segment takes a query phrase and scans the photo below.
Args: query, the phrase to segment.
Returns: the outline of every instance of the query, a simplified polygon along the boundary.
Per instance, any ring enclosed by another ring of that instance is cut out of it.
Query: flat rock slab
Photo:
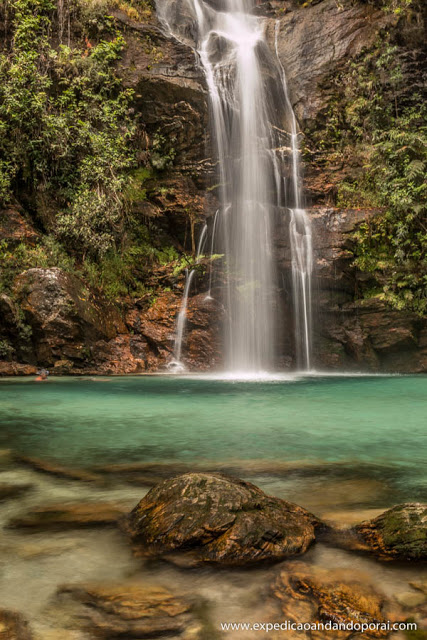
[[[315,539],[315,529],[321,525],[317,518],[299,506],[268,495],[252,484],[219,474],[197,473],[188,473],[167,480],[149,491],[129,515],[124,526],[131,538],[136,552],[142,555],[161,555],[179,551],[186,552],[191,551],[199,562],[214,563],[229,565],[243,565],[269,561],[276,561],[305,552]]]
[[[20,613],[8,610],[0,609],[0,640],[33,640],[33,636],[27,622]]]
[[[386,511],[372,520],[365,521],[355,526],[354,531],[374,554],[384,559],[418,561],[427,560],[427,505],[419,503],[408,503],[398,505]]]
[[[63,504],[54,504],[36,507],[24,513],[13,518],[8,525],[9,528],[17,528],[32,531],[66,530],[72,528],[98,527],[103,526],[114,525],[127,511],[126,507],[120,504],[103,502],[105,503],[85,503]]]
[[[88,471],[84,469],[80,469],[65,467],[61,465],[37,458],[25,456],[16,455],[14,459],[19,464],[27,466],[36,471],[65,479],[86,482],[102,482],[103,478],[98,474]]]
[[[292,562],[284,564],[273,585],[273,594],[279,599],[284,619],[297,623],[333,623],[349,625],[364,624],[386,624],[387,620],[394,621],[403,620],[398,606],[391,602],[382,594],[378,593],[362,574],[345,570],[329,570],[299,562]],[[328,630],[328,628],[306,631],[302,630],[295,632],[295,638],[322,640],[327,638],[342,640],[359,637],[355,635],[360,629],[356,625],[354,629]],[[379,629],[365,631],[363,635],[366,640],[392,637],[388,631]]]
[[[33,485],[29,484],[14,484],[0,483],[0,501],[6,500],[20,496],[33,488]]]
[[[58,594],[68,594],[76,601],[84,605],[84,610],[79,613],[78,617],[82,622],[82,627],[93,633],[98,638],[149,638],[160,637],[177,638],[190,637],[196,640],[201,639],[201,627],[192,614],[193,605],[185,599],[174,595],[166,589],[159,587],[149,587],[135,584],[114,584],[110,585],[90,584],[66,585],[59,590]]]

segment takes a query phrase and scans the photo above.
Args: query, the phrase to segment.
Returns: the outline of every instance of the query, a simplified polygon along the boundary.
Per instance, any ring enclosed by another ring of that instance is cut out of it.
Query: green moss
[[[152,173],[148,167],[141,167],[134,170],[128,175],[127,182],[124,192],[125,199],[130,204],[132,204],[146,200],[147,194],[146,182],[152,177]]]
[[[61,44],[64,37],[61,19],[56,23],[57,6],[49,0],[6,0],[2,6],[10,25],[11,49],[0,54],[0,154],[5,159],[0,166],[0,199],[7,202],[24,192],[35,208],[41,193],[58,214],[50,224],[54,233],[70,250],[101,255],[117,243],[120,238],[125,216],[124,190],[127,173],[135,163],[132,140],[136,126],[128,114],[133,92],[122,87],[114,68],[125,45],[123,37],[110,25],[106,34],[93,43],[87,36],[75,46],[52,44],[57,38]],[[75,19],[83,19],[85,14],[79,13]]]
[[[407,640],[427,640],[427,630],[417,629],[415,630],[407,630],[403,632],[404,636]],[[414,618],[410,618],[406,621],[409,622],[415,622]]]
[[[13,347],[9,341],[5,339],[1,339],[3,340],[0,340],[0,358],[6,359],[6,360],[11,357],[14,352],[14,348]]]

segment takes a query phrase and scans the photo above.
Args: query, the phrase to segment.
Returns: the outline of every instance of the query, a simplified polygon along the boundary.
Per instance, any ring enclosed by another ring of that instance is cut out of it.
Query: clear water
[[[0,445],[22,453],[83,467],[102,462],[157,461],[174,464],[179,461],[194,465],[233,461],[235,474],[252,480],[267,492],[303,505],[324,519],[345,526],[374,515],[403,500],[424,499],[427,390],[427,377],[312,377],[239,381],[169,376],[122,378],[57,378],[41,384],[29,379],[0,380]],[[207,601],[211,628],[218,629],[221,621],[248,621],[271,620],[275,610],[269,596],[277,568],[261,567],[248,571],[208,568],[186,571],[165,563],[142,562],[133,558],[127,540],[113,529],[31,533],[2,528],[16,515],[40,504],[95,501],[117,501],[131,509],[149,488],[126,483],[119,475],[106,485],[76,482],[43,474],[21,465],[7,463],[8,456],[0,467],[0,483],[30,483],[33,489],[21,497],[0,503],[0,523],[3,538],[0,547],[0,597],[3,607],[24,611],[39,640],[51,638],[90,640],[88,635],[79,631],[81,620],[55,596],[58,586],[68,582],[140,582],[144,584],[158,584],[180,594],[201,595]],[[425,568],[387,563],[319,543],[301,558],[305,563],[355,572],[390,597],[414,593],[413,582],[427,579]],[[265,635],[231,633],[212,637],[246,640]]]
[[[280,464],[293,462],[297,473],[310,463],[324,468],[328,475],[349,470],[347,474],[385,479],[398,489],[406,500],[422,496],[425,471],[427,396],[427,376],[300,377],[259,381],[234,381],[196,377],[144,376],[140,377],[84,379],[60,377],[41,384],[28,379],[1,380],[0,385],[0,447],[8,447],[21,453],[85,467],[100,463],[123,463],[132,461],[185,462],[189,464],[237,462],[249,473],[254,462],[263,461],[274,477]]]

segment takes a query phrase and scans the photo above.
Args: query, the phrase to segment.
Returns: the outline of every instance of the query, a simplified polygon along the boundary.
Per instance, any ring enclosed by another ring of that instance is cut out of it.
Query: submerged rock
[[[364,576],[346,571],[329,570],[316,566],[307,565],[301,562],[293,562],[287,564],[280,572],[273,586],[273,593],[280,601],[280,605],[285,619],[297,623],[332,623],[349,625],[353,624],[354,630],[336,630],[320,629],[316,631],[301,632],[295,637],[320,639],[331,638],[338,638],[342,640],[355,637],[355,632],[360,631],[356,625],[385,624],[388,620],[396,622],[399,618],[399,609],[374,589],[372,585],[365,580]],[[387,638],[391,634],[385,630],[366,630],[363,636],[367,640],[371,638]]]
[[[372,520],[363,522],[354,528],[355,533],[359,536],[376,555],[389,559],[406,560],[427,560],[427,505],[419,503],[407,503],[391,508]]]
[[[266,561],[275,561],[305,552],[315,538],[315,528],[321,524],[314,516],[301,507],[277,498],[269,496],[252,484],[219,474],[197,473],[188,473],[165,481],[150,491],[133,510],[127,519],[125,526],[138,552],[145,556],[169,553],[175,551],[191,551],[198,561],[234,565],[243,565]]]
[[[21,614],[16,612],[2,609],[0,609],[0,640],[32,640],[33,636],[29,628],[27,621],[23,618]]]
[[[96,637],[105,638],[121,637],[125,638],[149,638],[163,636],[170,638],[192,638],[196,640],[200,637],[201,626],[192,615],[192,604],[183,598],[174,595],[166,589],[159,587],[148,587],[138,584],[103,585],[97,584],[84,584],[82,585],[68,585],[61,588],[59,594],[70,594],[73,599],[85,605],[83,614],[78,616],[83,622],[83,627],[94,633]]]
[[[28,491],[34,486],[30,484],[12,484],[0,483],[0,501],[20,496]]]
[[[92,503],[54,504],[36,507],[24,513],[13,518],[9,523],[9,528],[18,528],[36,531],[53,530],[62,530],[72,528],[97,527],[115,524],[127,511],[125,506],[115,503],[99,502],[97,503]]]
[[[19,455],[16,455],[14,458],[17,463],[28,466],[36,471],[71,480],[86,482],[102,482],[102,476],[91,472],[84,469],[80,469],[65,467],[61,465],[37,458]]]

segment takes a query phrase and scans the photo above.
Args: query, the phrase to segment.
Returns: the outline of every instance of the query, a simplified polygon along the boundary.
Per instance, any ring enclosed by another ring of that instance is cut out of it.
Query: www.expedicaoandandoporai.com
[[[255,622],[251,623],[243,622],[224,622],[220,623],[220,627],[221,631],[245,631],[254,632],[261,631],[265,633],[285,631],[349,631],[361,633],[378,632],[416,631],[418,628],[417,622],[396,622],[388,621],[372,623],[357,622],[339,623],[328,621],[324,623],[320,622],[297,622],[286,621],[282,622]]]

